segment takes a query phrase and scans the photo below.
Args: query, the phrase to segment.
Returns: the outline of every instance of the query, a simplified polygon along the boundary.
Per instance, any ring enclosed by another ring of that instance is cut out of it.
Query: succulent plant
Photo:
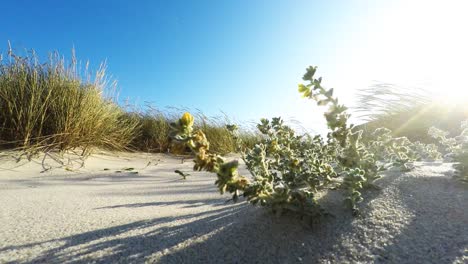
[[[363,132],[348,122],[350,117],[345,106],[339,103],[337,98],[333,96],[333,89],[326,89],[321,86],[322,78],[314,78],[317,67],[309,67],[303,78],[308,84],[299,84],[298,90],[304,97],[314,100],[320,106],[329,107],[324,115],[329,129],[326,140],[319,135],[313,137],[307,134],[299,135],[279,117],[269,119],[261,119],[257,127],[262,136],[254,147],[246,148],[239,137],[236,125],[230,125],[226,127],[235,139],[241,156],[251,175],[247,177],[240,175],[238,170],[239,162],[235,160],[228,162],[218,154],[210,152],[208,140],[202,130],[193,131],[193,117],[187,112],[178,121],[172,124],[172,138],[187,145],[195,153],[194,169],[216,173],[217,177],[215,183],[221,193],[230,192],[235,202],[241,195],[251,203],[269,207],[275,213],[294,212],[304,216],[315,217],[324,214],[324,210],[315,198],[320,190],[342,188],[346,194],[345,203],[352,211],[353,215],[360,214],[356,205],[364,199],[361,194],[364,189],[376,186],[372,183],[380,177],[379,173],[386,168],[383,164],[389,163],[405,170],[410,169],[409,162],[421,158],[415,148],[431,150],[430,156],[437,156],[434,146],[428,147],[419,142],[416,147],[406,138],[392,138],[390,130],[381,128],[376,130],[367,142],[363,140]]]
[[[239,191],[243,191],[250,181],[245,177],[239,175],[238,170],[238,162],[236,161],[226,162],[222,156],[210,152],[209,147],[209,143],[205,135],[202,130],[193,131],[194,118],[190,113],[186,112],[177,122],[171,123],[171,136],[174,140],[185,143],[192,151],[195,155],[194,163],[194,170],[199,171],[203,170],[206,171],[216,173],[218,177],[216,183],[221,194],[227,191],[233,194],[233,199],[237,200]]]
[[[305,97],[316,101],[318,106],[327,106],[328,110],[324,114],[328,127],[331,131],[327,136],[329,141],[335,148],[337,161],[344,178],[344,187],[348,193],[345,203],[352,209],[353,214],[357,214],[358,210],[356,204],[362,200],[360,192],[363,188],[374,186],[372,182],[380,177],[378,173],[383,169],[378,165],[374,154],[369,151],[367,147],[362,141],[362,130],[355,131],[353,124],[348,124],[350,114],[346,113],[347,109],[344,105],[339,104],[338,98],[333,97],[333,88],[329,89],[322,88],[322,77],[314,78],[317,68],[310,66],[302,79],[310,83],[306,84],[299,84],[298,90]]]
[[[392,131],[386,128],[378,128],[372,133],[367,141],[367,147],[375,156],[376,160],[386,164],[383,165],[386,167],[394,166],[406,171],[410,170],[412,167],[411,162],[422,159],[421,158],[422,153],[417,152],[411,141],[405,137],[401,137],[395,138],[391,135]],[[426,150],[424,144],[420,143],[419,142],[420,150]]]
[[[449,160],[455,162],[454,167],[456,170],[455,177],[459,179],[460,181],[468,183],[468,120],[462,122],[461,125],[462,132],[458,136],[454,137],[448,137],[449,133],[434,127],[431,127],[428,132],[428,134],[438,141],[440,146],[444,147],[444,157]]]

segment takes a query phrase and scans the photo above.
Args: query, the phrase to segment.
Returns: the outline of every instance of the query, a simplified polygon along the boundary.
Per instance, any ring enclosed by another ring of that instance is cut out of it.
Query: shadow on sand
[[[381,191],[371,191],[366,194],[366,202],[360,205],[363,210],[363,217],[353,218],[345,211],[311,226],[295,217],[287,216],[276,218],[269,214],[266,210],[243,203],[222,206],[219,201],[201,200],[173,202],[187,205],[209,204],[216,206],[213,210],[174,217],[155,218],[83,233],[58,239],[16,246],[0,248],[0,252],[5,251],[18,251],[43,247],[47,249],[38,257],[25,263],[52,262],[58,263],[67,262],[71,263],[86,262],[113,263],[151,262],[172,263],[287,263],[360,262],[395,263],[452,263],[460,259],[468,245],[468,219],[465,207],[468,202],[467,190],[446,176],[434,177],[417,177],[405,176],[397,173],[388,176],[378,182],[384,188],[399,188],[398,198],[402,205],[414,215],[409,223],[396,232],[390,229],[389,240],[384,246],[378,246],[379,236],[372,234],[373,225],[381,222],[374,222],[369,215],[372,200],[383,200]],[[119,208],[133,208],[166,205],[162,203],[136,203],[97,208],[101,210],[111,210]],[[331,205],[332,213],[344,211],[336,205]],[[333,201],[335,197],[325,197],[325,200]],[[422,189],[415,191],[415,185]]]

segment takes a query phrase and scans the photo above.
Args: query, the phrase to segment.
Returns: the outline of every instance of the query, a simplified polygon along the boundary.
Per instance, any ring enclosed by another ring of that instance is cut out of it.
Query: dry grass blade
[[[438,103],[435,96],[430,91],[419,88],[415,88],[409,89],[396,86],[391,84],[381,83],[358,91],[358,106],[353,109],[359,118],[365,122],[360,126],[370,131],[380,127],[386,127],[393,131],[394,136],[405,136],[412,140],[418,140],[428,143],[433,141],[427,134],[428,129],[432,126],[440,127],[454,134],[459,134],[459,123],[468,117],[468,112],[466,106],[459,106],[451,107]]]

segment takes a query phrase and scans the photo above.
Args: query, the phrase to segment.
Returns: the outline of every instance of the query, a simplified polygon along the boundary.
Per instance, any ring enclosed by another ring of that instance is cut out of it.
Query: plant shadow
[[[377,181],[383,190],[370,190],[364,193],[364,202],[359,205],[362,211],[362,216],[353,218],[336,202],[342,199],[340,192],[328,192],[321,203],[333,213],[337,212],[334,216],[310,225],[290,216],[276,218],[264,210],[252,210],[242,218],[237,218],[233,223],[203,242],[190,245],[182,250],[166,255],[160,260],[165,263],[177,263],[181,262],[200,263],[346,263],[457,263],[468,257],[468,213],[466,209],[468,202],[468,191],[450,178],[443,174],[433,177],[417,177],[412,173],[403,173],[394,172]],[[403,211],[411,214],[402,221],[394,207],[402,205]],[[388,194],[394,192],[396,187],[399,190],[394,193],[397,199],[395,206],[386,202]],[[389,227],[394,220],[398,224]]]
[[[205,212],[196,213],[175,217],[164,217],[138,221],[131,223],[87,232],[62,238],[16,246],[11,246],[0,248],[0,252],[7,252],[12,251],[21,252],[25,250],[33,250],[39,248],[46,248],[41,255],[22,263],[36,263],[40,262],[49,263],[111,263],[120,262],[125,263],[142,262],[150,256],[162,252],[178,248],[187,241],[197,239],[200,235],[209,234],[232,224],[245,208],[244,204],[235,205]]]
[[[69,263],[133,263],[150,262],[173,263],[337,263],[345,262],[378,263],[452,263],[461,259],[468,245],[468,216],[464,207],[468,202],[468,195],[465,189],[443,173],[438,176],[418,177],[417,173],[404,173],[392,172],[376,182],[383,190],[369,190],[363,194],[365,199],[360,205],[362,216],[353,218],[341,203],[343,194],[339,191],[329,191],[318,201],[334,215],[312,224],[294,215],[274,216],[267,210],[244,203],[226,204],[217,199],[200,199],[188,201],[153,202],[125,204],[95,208],[97,210],[131,210],[144,207],[186,204],[186,208],[206,206],[209,210],[177,216],[148,219],[41,242],[0,248],[0,252],[21,252],[42,249],[41,255],[24,262]],[[393,221],[400,221],[394,205],[385,201],[391,193],[398,198],[399,203],[409,214],[397,229],[391,229]],[[379,205],[381,211],[373,210]],[[379,244],[384,238],[386,243]]]
[[[161,206],[182,205],[186,205],[181,208],[191,208],[201,206],[209,205],[213,207],[217,207],[221,206],[226,205],[227,202],[223,202],[218,199],[197,199],[195,200],[185,200],[171,201],[155,202],[141,203],[125,204],[109,206],[95,208],[95,210],[109,209],[122,208],[131,208],[154,207]]]

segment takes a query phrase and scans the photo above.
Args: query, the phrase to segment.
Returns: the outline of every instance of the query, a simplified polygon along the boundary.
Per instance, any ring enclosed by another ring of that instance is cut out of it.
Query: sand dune
[[[75,263],[86,262],[109,263],[135,263],[146,262],[179,263],[350,263],[360,262],[397,263],[468,263],[468,188],[453,180],[451,163],[417,163],[414,171],[403,174],[391,170],[376,183],[383,188],[379,191],[370,191],[365,194],[366,201],[361,204],[362,217],[352,218],[342,208],[340,192],[325,193],[320,201],[335,215],[311,226],[293,216],[273,217],[263,208],[252,206],[244,202],[226,203],[229,196],[220,196],[214,185],[214,175],[191,171],[192,162],[188,160],[183,163],[181,158],[156,154],[101,154],[91,156],[80,170],[80,160],[71,160],[61,164],[51,158],[17,163],[8,155],[2,157],[0,163],[0,263],[16,262],[25,263]],[[175,169],[190,173],[186,181],[174,173]]]

